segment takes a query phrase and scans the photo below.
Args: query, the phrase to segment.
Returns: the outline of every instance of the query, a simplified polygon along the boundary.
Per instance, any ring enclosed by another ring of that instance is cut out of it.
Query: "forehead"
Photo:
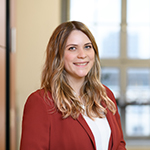
[[[73,30],[70,34],[67,39],[67,43],[65,44],[72,43],[77,43],[90,42],[90,40],[86,34],[79,30]]]

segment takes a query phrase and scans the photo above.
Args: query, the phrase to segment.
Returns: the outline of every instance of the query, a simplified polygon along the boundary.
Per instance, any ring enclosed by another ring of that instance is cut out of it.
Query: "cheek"
[[[94,51],[90,54],[90,58],[92,62],[93,60],[93,65],[95,61],[95,52]]]
[[[64,66],[65,68],[70,64],[72,59],[72,55],[71,55],[67,53],[64,55]]]
[[[69,52],[65,52],[64,56],[64,60],[67,62],[72,62],[72,61],[76,56],[76,55]]]
[[[64,60],[64,68],[66,69],[68,65],[68,62],[66,58]]]

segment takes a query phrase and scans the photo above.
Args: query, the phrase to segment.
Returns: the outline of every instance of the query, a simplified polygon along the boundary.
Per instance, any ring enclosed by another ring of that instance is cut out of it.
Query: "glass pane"
[[[140,106],[127,106],[126,109],[126,134],[129,136],[149,136],[150,134],[150,106],[142,106],[138,105]]]
[[[127,84],[126,97],[126,101],[130,103],[145,103],[150,102],[150,70],[148,69],[141,69],[131,68],[127,70]]]
[[[127,41],[127,54],[128,58],[134,59],[149,59],[150,57],[150,19],[150,0],[128,0],[127,3]]]
[[[120,27],[118,26],[115,27],[111,26],[113,27],[107,26],[99,26],[96,31],[98,32],[96,33],[95,34],[96,40],[99,48],[99,52],[100,58],[118,58],[120,54]]]
[[[95,14],[97,17],[98,22],[105,23],[112,23],[110,24],[114,23],[117,24],[115,23],[119,24],[121,19],[120,20],[121,16],[121,0],[112,0],[114,1],[110,0],[95,0],[95,7],[97,11],[97,13]],[[91,0],[92,2],[94,1],[92,0]]]
[[[150,58],[150,41],[149,43],[150,39],[150,27],[145,26],[137,27],[133,26],[129,26],[127,29],[127,49],[128,57],[134,59],[132,58],[146,59]]]
[[[94,23],[96,10],[95,8],[96,6],[96,0],[92,1],[94,0],[90,1],[92,0],[70,0],[70,20],[75,20],[80,21],[84,23],[89,26],[89,25]]]
[[[121,19],[121,0],[101,0],[70,0],[70,20],[76,20],[81,21],[87,24],[88,23],[89,25],[90,21],[92,24],[98,23],[96,22],[107,23],[115,23],[119,24]]]
[[[119,99],[120,95],[120,72],[118,68],[110,68],[104,67],[103,69],[102,67],[101,73],[102,73],[101,77],[101,81],[102,83],[110,88],[114,94],[116,99]]]
[[[127,0],[127,22],[128,24],[132,24],[139,23],[137,24],[146,23],[150,23],[150,0]]]
[[[82,22],[86,24],[92,32],[95,38],[99,48],[100,56],[102,58],[118,58],[120,53],[120,32],[121,12],[121,0],[95,0],[70,0],[70,20],[77,20]]]

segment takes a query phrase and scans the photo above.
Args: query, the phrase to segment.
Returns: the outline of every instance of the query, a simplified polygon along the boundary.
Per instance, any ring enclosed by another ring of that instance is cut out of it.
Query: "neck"
[[[72,79],[69,78],[68,81],[69,79],[69,83],[70,85],[73,89],[74,90],[76,95],[79,96],[80,94],[80,90],[83,84],[84,80],[84,78]]]

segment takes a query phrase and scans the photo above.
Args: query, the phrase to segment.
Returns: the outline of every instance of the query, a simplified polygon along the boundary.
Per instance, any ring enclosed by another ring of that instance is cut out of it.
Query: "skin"
[[[87,36],[82,32],[78,30],[73,30],[70,34],[67,40],[65,49],[64,56],[65,69],[67,73],[67,75],[66,73],[70,85],[75,91],[78,96],[79,94],[79,92],[82,85],[86,76],[93,66],[95,59],[95,53],[91,42]]]

